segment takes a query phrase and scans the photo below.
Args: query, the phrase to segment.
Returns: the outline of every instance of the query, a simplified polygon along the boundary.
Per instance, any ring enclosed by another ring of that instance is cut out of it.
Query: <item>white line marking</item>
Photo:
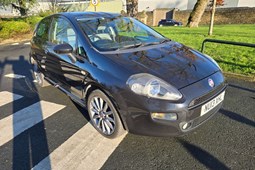
[[[14,44],[10,44],[13,45],[19,45],[19,43],[12,43]]]
[[[25,45],[30,45],[30,42],[26,42],[26,43],[23,44]]]
[[[2,91],[1,93],[0,91],[0,107],[4,105],[19,99],[23,97],[23,96],[11,93],[11,92],[6,91]]]
[[[55,170],[64,169],[90,170],[100,169],[107,160],[108,158],[116,148],[126,135],[126,133],[118,138],[116,139],[109,139],[104,137],[95,130],[93,126],[89,123],[88,123],[65,142],[55,150],[51,154],[36,165],[33,169],[36,170],[46,170],[57,169]]]
[[[65,107],[64,105],[61,105],[49,102],[44,101],[40,101],[13,114],[1,120],[0,121],[0,146],[1,146],[14,138],[14,137],[18,135],[24,131],[40,122],[45,119],[51,116]]]
[[[27,76],[21,75],[11,73],[6,75],[4,76],[6,77],[15,79],[19,79],[24,78]]]

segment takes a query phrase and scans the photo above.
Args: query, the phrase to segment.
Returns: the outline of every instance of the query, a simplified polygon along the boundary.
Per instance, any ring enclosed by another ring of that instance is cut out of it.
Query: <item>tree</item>
[[[126,0],[127,11],[127,15],[133,17],[137,17],[138,13],[138,0]]]
[[[21,16],[23,16],[27,15],[27,13],[30,5],[31,6],[33,5],[38,1],[34,0],[0,0],[0,4],[4,6],[4,7],[10,5],[14,8],[18,10],[20,12]],[[28,7],[27,5],[28,3]]]
[[[223,6],[224,4],[224,0],[211,0],[209,4],[210,9],[211,13],[210,25],[208,35],[212,35],[213,32],[214,18],[216,7],[217,6]]]
[[[198,25],[205,10],[208,4],[209,0],[197,0],[197,1],[191,13],[190,14],[187,25],[189,27],[198,27]]]
[[[56,13],[57,9],[57,4],[58,6],[57,1],[58,0],[50,0],[51,4],[52,12],[55,13]]]

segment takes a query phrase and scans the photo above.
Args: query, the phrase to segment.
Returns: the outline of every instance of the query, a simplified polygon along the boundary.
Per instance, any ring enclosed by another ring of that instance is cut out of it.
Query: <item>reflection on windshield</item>
[[[159,34],[147,26],[136,20],[132,18],[124,17],[120,17],[116,18],[97,18],[85,20],[77,20],[85,33],[89,38],[91,42],[94,47],[101,51],[106,51],[119,50],[131,48],[137,48],[137,47],[153,45],[163,43],[169,40]]]

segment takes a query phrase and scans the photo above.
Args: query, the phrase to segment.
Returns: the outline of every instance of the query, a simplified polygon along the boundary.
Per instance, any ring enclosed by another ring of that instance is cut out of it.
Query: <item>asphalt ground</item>
[[[141,136],[130,134],[125,135],[116,141],[110,140],[105,140],[90,128],[88,115],[86,110],[78,106],[74,103],[64,94],[57,89],[51,86],[40,88],[33,82],[31,68],[28,62],[29,44],[22,43],[20,44],[0,46],[0,170],[17,169],[54,169],[165,169],[255,169],[255,83],[245,81],[237,79],[227,78],[229,85],[227,89],[223,108],[210,120],[198,128],[193,132],[181,137],[155,137]],[[31,118],[24,128],[24,123],[19,123],[26,118],[27,119]],[[14,78],[9,74],[21,75],[21,77]],[[29,114],[36,114],[33,118]]]

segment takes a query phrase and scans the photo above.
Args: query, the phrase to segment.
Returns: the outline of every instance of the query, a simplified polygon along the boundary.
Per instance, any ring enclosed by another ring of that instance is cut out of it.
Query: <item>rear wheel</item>
[[[101,91],[99,90],[95,90],[89,95],[87,105],[88,111],[91,121],[92,124],[96,129],[99,132],[104,136],[108,138],[115,138],[123,134],[124,133],[124,129],[123,127],[117,111],[110,99]]]
[[[44,78],[43,72],[42,74],[38,68],[38,65],[36,61],[31,57],[30,61],[32,65],[33,73],[34,82],[36,82],[39,86],[44,87],[48,86],[49,84]]]

